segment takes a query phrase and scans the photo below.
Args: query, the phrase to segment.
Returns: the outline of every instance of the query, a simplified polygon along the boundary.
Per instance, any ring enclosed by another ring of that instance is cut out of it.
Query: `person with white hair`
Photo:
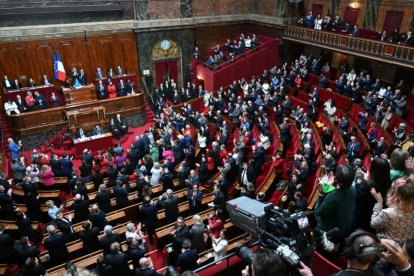
[[[104,228],[104,232],[105,236],[100,239],[99,244],[100,242],[100,246],[103,250],[103,253],[105,256],[110,253],[110,247],[112,243],[116,242],[120,243],[121,242],[121,238],[119,234],[115,233],[113,233],[113,227],[110,225],[106,225]]]
[[[155,162],[153,167],[150,172],[152,174],[150,182],[151,186],[154,186],[159,184],[159,180],[161,176],[162,170],[162,168],[158,162]]]
[[[44,248],[48,250],[49,258],[50,256],[50,261],[54,264],[65,262],[67,259],[69,254],[67,248],[66,244],[67,240],[66,236],[62,233],[60,232],[56,232],[56,227],[51,224],[47,226],[47,231],[50,236],[44,240]]]
[[[141,224],[139,223],[137,228],[134,223],[128,223],[127,226],[127,230],[125,234],[126,238],[126,239],[131,238],[133,238],[137,240],[141,240],[143,236],[142,232],[141,231]]]

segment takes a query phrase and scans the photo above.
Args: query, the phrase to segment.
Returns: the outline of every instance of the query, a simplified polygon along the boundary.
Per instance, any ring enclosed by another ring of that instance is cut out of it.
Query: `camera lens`
[[[255,254],[250,248],[243,244],[238,244],[237,247],[237,254],[243,261],[249,265],[251,265],[253,260],[255,256]]]

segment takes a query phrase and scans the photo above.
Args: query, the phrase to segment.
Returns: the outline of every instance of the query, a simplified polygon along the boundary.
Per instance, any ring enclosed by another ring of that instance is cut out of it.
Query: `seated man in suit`
[[[75,134],[75,139],[77,139],[86,138],[87,136],[86,132],[81,128],[83,127],[79,127]]]
[[[198,253],[197,249],[191,249],[191,243],[189,239],[186,239],[183,241],[182,252],[179,256],[177,261],[177,265],[180,267],[180,271],[182,272],[187,271],[192,271],[196,269],[197,269],[198,265],[197,260],[198,262]]]
[[[28,82],[27,87],[36,87],[37,85],[33,78],[30,78]]]
[[[22,84],[17,80],[19,79],[15,79],[13,83],[13,88],[16,89],[21,89],[23,87]]]
[[[41,84],[45,86],[52,86],[53,84],[51,81],[47,76],[48,75],[43,75],[43,77],[41,81]]]
[[[117,91],[117,95],[120,96],[126,96],[127,94],[127,88],[122,79],[121,79],[119,83],[118,82]]]
[[[360,35],[360,31],[358,27],[358,25],[355,25],[351,35],[355,37],[359,37]]]
[[[96,88],[97,96],[99,100],[105,99],[108,98],[108,94],[106,88],[107,87],[103,84],[102,80],[99,80],[99,82]]]
[[[122,130],[118,129],[118,125],[115,123],[115,119],[113,118],[111,118],[109,124],[109,129],[112,134],[118,139],[116,140],[120,140],[121,136],[121,131]]]
[[[93,131],[93,135],[95,136],[96,135],[101,135],[105,134],[105,130],[98,124],[98,126],[97,124]]]

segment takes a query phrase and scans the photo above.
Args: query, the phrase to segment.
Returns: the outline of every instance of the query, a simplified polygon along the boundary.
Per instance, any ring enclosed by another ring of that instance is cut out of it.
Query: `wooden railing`
[[[383,42],[376,40],[359,37],[354,37],[350,35],[332,32],[311,29],[299,26],[287,26],[283,34],[283,39],[316,46],[364,57],[411,68],[414,64],[414,47],[410,47],[391,43]]]

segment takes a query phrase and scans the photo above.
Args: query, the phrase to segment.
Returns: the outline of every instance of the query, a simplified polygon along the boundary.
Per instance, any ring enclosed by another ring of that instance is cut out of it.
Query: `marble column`
[[[369,29],[376,29],[376,23],[378,15],[378,11],[380,4],[381,0],[368,0],[367,3],[367,10],[365,14],[363,25],[364,28]]]
[[[149,15],[149,11],[148,0],[134,0],[135,18],[137,20],[148,20],[150,19]]]
[[[189,18],[192,17],[192,9],[191,0],[180,0],[180,5],[181,17],[185,18]]]

